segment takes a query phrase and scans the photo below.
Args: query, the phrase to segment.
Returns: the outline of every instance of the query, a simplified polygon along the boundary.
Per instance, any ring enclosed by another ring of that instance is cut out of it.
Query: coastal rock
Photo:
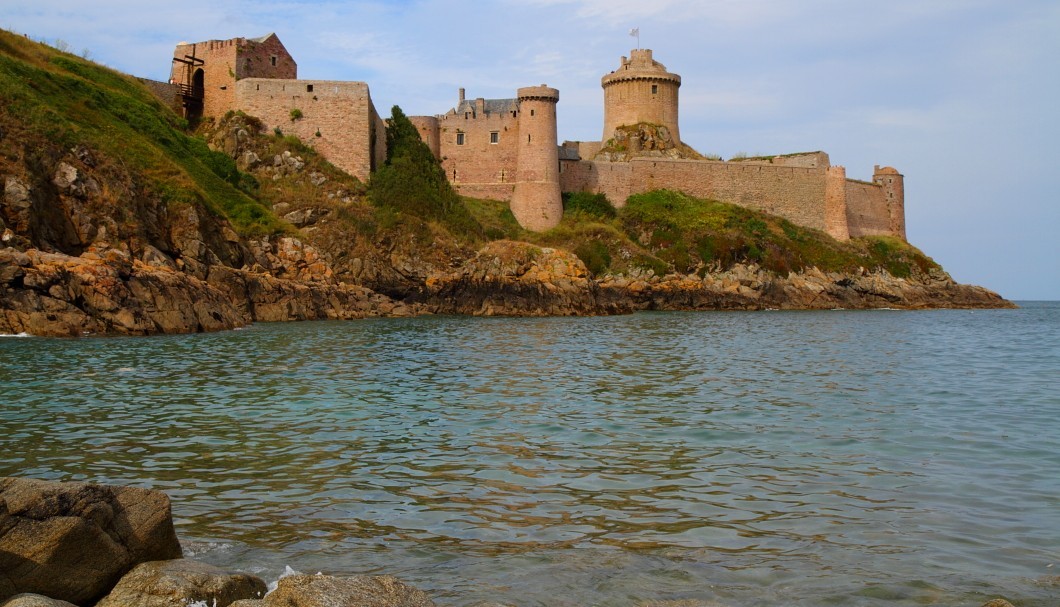
[[[15,596],[5,602],[0,603],[0,607],[78,607],[66,601],[58,600],[36,594],[24,593]]]
[[[260,603],[261,607],[330,607],[347,605],[361,607],[433,607],[434,604],[424,592],[405,584],[393,576],[370,576],[336,577],[320,575],[292,575],[281,578],[276,589],[268,594]],[[241,601],[232,607],[250,607],[257,602]]]
[[[88,604],[103,596],[136,564],[148,561],[179,558],[182,552],[173,527],[169,498],[162,492],[132,487],[118,487],[75,482],[62,483],[11,477],[0,479],[0,600],[22,593],[34,593],[79,604]]]
[[[1014,607],[1011,603],[1004,599],[998,598],[999,599],[994,599],[984,604],[982,607]]]
[[[597,287],[582,261],[571,253],[557,249],[541,248],[527,243],[510,241],[495,241],[488,244],[458,270],[450,274],[434,275],[428,278],[429,301],[441,313],[468,314],[482,316],[508,315],[513,316],[563,316],[617,313],[630,311],[617,302],[603,303],[597,301]]]
[[[738,264],[726,271],[698,276],[671,275],[655,281],[643,282],[606,277],[599,286],[612,299],[629,298],[638,309],[681,310],[833,309],[837,308],[858,309],[890,308],[903,309],[954,308],[1006,308],[1015,306],[995,293],[981,287],[958,284],[945,275],[923,275],[900,279],[883,271],[848,274],[826,273],[814,268],[779,276],[767,272],[755,265]]]
[[[267,589],[265,582],[258,577],[243,573],[227,571],[214,566],[185,559],[141,563],[124,576],[108,595],[95,607],[184,607],[193,602],[203,602],[211,607],[226,607],[233,602],[242,599],[251,599],[263,597]]]
[[[111,250],[77,257],[34,250],[21,253],[11,248],[0,250],[0,267],[18,267],[3,273],[5,281],[0,283],[0,332],[53,336],[73,336],[89,333],[145,334],[208,331],[234,328],[250,322],[221,293],[204,282],[186,274],[129,260],[121,251]]]

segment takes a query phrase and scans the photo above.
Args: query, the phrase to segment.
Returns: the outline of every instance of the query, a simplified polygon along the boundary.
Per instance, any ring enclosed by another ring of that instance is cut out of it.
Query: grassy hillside
[[[270,211],[253,197],[257,184],[236,170],[235,162],[225,154],[211,151],[202,139],[189,136],[186,123],[154,97],[138,80],[70,54],[64,53],[12,33],[0,30],[0,125],[10,132],[4,147],[21,143],[38,142],[28,153],[54,154],[83,144],[144,177],[143,187],[167,203],[199,202],[216,213],[228,217],[237,230],[248,235],[274,233],[285,229]]]

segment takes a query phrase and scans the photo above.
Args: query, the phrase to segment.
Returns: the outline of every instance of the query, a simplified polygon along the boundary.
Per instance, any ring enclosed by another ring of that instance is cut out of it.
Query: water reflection
[[[555,604],[556,587],[579,604],[630,604],[631,597],[707,598],[751,606],[785,596],[790,603],[898,604],[961,594],[996,583],[1022,588],[1029,606],[1045,593],[1022,581],[1035,578],[1060,543],[1058,399],[1043,375],[1058,368],[1056,342],[1027,360],[1019,328],[980,325],[972,332],[961,313],[871,313],[675,314],[593,319],[425,319],[256,326],[241,332],[148,339],[0,341],[0,382],[9,401],[0,415],[0,473],[137,484],[166,490],[172,497],[181,537],[206,539],[203,558],[282,569],[284,563],[307,563],[306,569],[402,571],[444,597],[509,596],[518,604]],[[999,354],[994,329],[1022,346]],[[1005,310],[991,318],[992,324],[1014,318]],[[1042,335],[1041,324],[1021,328]],[[999,536],[1012,545],[996,551]],[[1043,330],[1055,341],[1055,323]],[[1009,507],[1019,495],[1020,515]]]

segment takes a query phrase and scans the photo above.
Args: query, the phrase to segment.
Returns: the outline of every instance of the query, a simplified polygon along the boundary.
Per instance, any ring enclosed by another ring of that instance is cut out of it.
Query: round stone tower
[[[545,86],[518,88],[518,133],[515,185],[510,204],[510,208],[521,226],[532,231],[543,231],[559,225],[563,212],[559,180],[556,107],[559,99],[559,90]]]
[[[665,127],[669,131],[675,145],[680,142],[678,123],[678,92],[681,82],[680,76],[667,72],[665,66],[654,60],[650,49],[632,49],[630,59],[622,56],[619,68],[601,78],[604,91],[604,122],[603,141],[609,141],[619,127],[646,123]]]
[[[906,232],[904,208],[904,176],[898,172],[895,168],[887,166],[882,168],[877,165],[874,170],[873,181],[883,187],[890,223],[890,230],[893,235],[906,240]]]

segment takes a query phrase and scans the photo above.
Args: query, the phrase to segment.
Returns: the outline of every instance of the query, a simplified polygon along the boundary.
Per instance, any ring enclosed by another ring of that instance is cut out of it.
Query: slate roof
[[[519,107],[518,100],[514,98],[509,99],[484,99],[484,112],[487,114],[496,114],[508,112],[517,111]],[[476,100],[470,99],[466,99],[459,104],[455,110],[457,114],[476,111]]]

